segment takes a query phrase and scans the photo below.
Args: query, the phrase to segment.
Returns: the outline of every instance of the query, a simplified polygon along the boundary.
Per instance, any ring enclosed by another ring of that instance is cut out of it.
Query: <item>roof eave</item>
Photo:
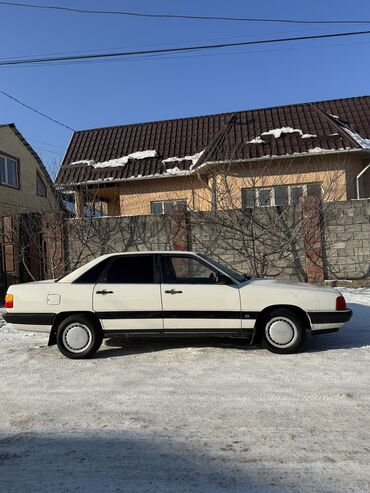
[[[102,180],[82,182],[68,183],[69,184],[57,183],[56,185],[64,189],[69,187],[90,186],[94,186],[99,185],[104,186],[108,186],[112,184],[132,182],[161,179],[165,179],[189,176],[194,176],[201,170],[205,168],[209,165],[236,164],[250,162],[269,161],[273,160],[292,159],[304,157],[313,157],[326,156],[336,154],[349,154],[370,155],[370,149],[360,148],[356,149],[328,150],[321,153],[315,153],[309,152],[275,156],[262,156],[257,158],[207,161],[196,167],[191,170],[175,174],[166,174],[137,177],[123,178],[125,179]]]

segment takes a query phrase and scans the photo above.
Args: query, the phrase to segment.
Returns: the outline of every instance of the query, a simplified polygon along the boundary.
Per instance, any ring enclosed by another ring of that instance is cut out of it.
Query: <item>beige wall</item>
[[[167,177],[169,178],[150,179],[133,182],[125,182],[121,184],[120,191],[121,215],[144,215],[151,214],[151,201],[174,200],[187,200],[189,209],[202,210],[209,210],[211,207],[211,198],[206,178],[202,181],[195,177]]]
[[[351,199],[356,197],[355,177],[365,165],[362,157],[348,153],[343,155],[334,155],[314,156],[290,159],[258,161],[233,167],[224,172],[220,172],[217,176],[217,200],[219,208],[241,207],[241,189],[251,187],[266,187],[282,185],[321,183],[324,199],[330,201]],[[234,174],[239,176],[230,176],[230,172]],[[365,188],[362,186],[364,194]]]
[[[151,201],[186,200],[190,209],[203,211],[211,209],[212,197],[211,189],[214,182],[217,195],[217,208],[241,208],[241,188],[299,184],[320,183],[325,200],[340,201],[356,198],[356,176],[367,163],[364,158],[350,153],[343,154],[329,154],[321,156],[311,156],[282,159],[263,160],[240,164],[234,164],[223,171],[220,165],[209,165],[208,170],[202,169],[204,176],[200,178],[195,176],[172,177],[126,181],[109,187],[95,190],[92,194],[99,195],[102,199],[107,201],[107,215],[119,215],[126,216],[151,214]],[[367,196],[370,192],[370,170],[361,182],[361,196]],[[214,178],[206,178],[206,172]]]
[[[0,216],[12,215],[23,212],[52,212],[56,210],[57,204],[51,187],[44,175],[44,173],[36,159],[28,149],[15,134],[11,128],[7,127],[0,127],[0,154],[5,154],[18,160],[19,178],[19,189],[0,184]],[[36,178],[38,171],[47,189],[47,197],[42,197],[36,194]]]
[[[370,167],[363,175],[360,179],[360,188],[361,198],[370,198]],[[369,159],[363,160],[362,167],[361,169],[364,169],[369,163],[370,165],[370,157]]]

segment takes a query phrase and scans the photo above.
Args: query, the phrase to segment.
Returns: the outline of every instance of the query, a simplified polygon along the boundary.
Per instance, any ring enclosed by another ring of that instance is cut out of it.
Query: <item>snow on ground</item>
[[[370,491],[370,288],[342,290],[354,311],[354,317],[340,332],[309,338],[306,352],[295,355],[275,355],[257,347],[245,347],[239,340],[152,340],[124,342],[109,340],[93,360],[74,361],[64,358],[55,347],[46,347],[47,336],[17,332],[7,326],[0,328],[0,491],[5,493],[84,492],[253,492],[263,493],[318,492],[333,493]]]

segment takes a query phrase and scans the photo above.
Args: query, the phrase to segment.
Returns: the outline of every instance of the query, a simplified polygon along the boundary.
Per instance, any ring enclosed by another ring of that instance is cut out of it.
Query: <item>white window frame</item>
[[[185,199],[176,199],[174,200],[166,200],[152,201],[150,202],[151,212],[152,215],[161,215],[165,214],[165,205],[166,203],[170,203],[176,205],[180,202],[184,202],[186,205],[186,209],[187,207],[187,200]],[[153,213],[152,210],[152,204],[160,204],[161,206],[161,212],[158,214]]]
[[[4,165],[5,163],[4,170],[4,181],[0,182],[1,184],[15,189],[19,189],[19,163],[17,159],[3,154],[0,154],[0,157],[4,159]],[[16,174],[16,185],[10,184],[8,181],[8,161],[12,161],[15,162]]]
[[[321,182],[311,182],[306,184],[287,184],[277,185],[269,187],[259,187],[254,189],[255,192],[255,207],[272,207],[276,206],[275,197],[275,193],[276,187],[281,186],[286,186],[288,189],[288,205],[293,205],[293,194],[292,192],[293,188],[298,188],[298,187],[303,189],[303,197],[307,196],[308,186],[310,185],[319,184],[321,188],[322,193],[322,186]],[[270,190],[270,204],[260,204],[259,195],[262,190]],[[248,186],[243,189],[248,190]],[[251,209],[254,207],[249,207],[247,208]],[[250,189],[253,189],[251,186]]]

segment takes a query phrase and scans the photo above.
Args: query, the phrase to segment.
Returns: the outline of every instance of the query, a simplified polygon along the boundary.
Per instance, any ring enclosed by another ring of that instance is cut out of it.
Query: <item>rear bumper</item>
[[[19,330],[35,332],[44,332],[48,333],[51,329],[55,315],[54,313],[10,313],[8,312],[2,315],[5,321],[10,324],[16,329]]]
[[[309,318],[310,318],[312,331],[334,331],[350,320],[352,316],[352,310],[348,309],[347,310],[324,312],[308,312]]]

